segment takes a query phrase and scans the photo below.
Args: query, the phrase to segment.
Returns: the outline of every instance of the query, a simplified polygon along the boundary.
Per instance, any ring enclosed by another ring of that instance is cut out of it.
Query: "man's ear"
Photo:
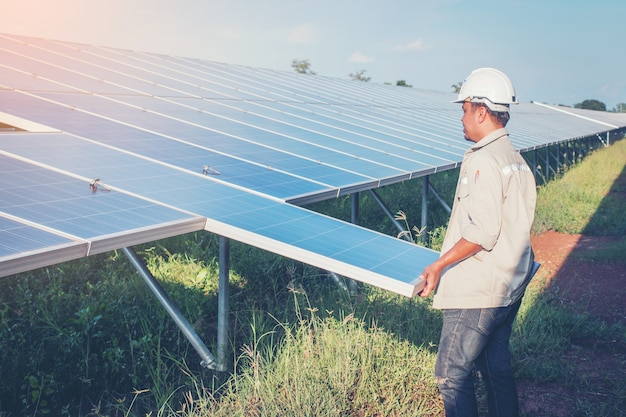
[[[488,115],[488,113],[487,109],[483,106],[478,106],[477,111],[477,116],[479,123],[480,123],[484,122]]]

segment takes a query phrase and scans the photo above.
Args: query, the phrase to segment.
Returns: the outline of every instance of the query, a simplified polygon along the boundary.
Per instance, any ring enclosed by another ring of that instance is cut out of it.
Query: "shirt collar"
[[[501,128],[493,131],[479,141],[473,144],[470,148],[471,151],[476,151],[495,141],[504,136],[508,136],[508,132],[505,128]]]

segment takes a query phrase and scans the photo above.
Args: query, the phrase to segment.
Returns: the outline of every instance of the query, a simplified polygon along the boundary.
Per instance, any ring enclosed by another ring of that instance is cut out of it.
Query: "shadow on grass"
[[[626,383],[623,372],[623,364],[626,359],[626,300],[624,289],[626,282],[626,220],[624,216],[626,205],[626,164],[580,235],[568,235],[550,231],[534,238],[537,258],[544,266],[534,284],[544,287],[536,298],[529,302],[528,312],[520,322],[521,336],[516,343],[518,373],[522,379],[519,390],[523,415],[530,417],[547,415],[562,416],[577,415],[600,416],[626,416]]]
[[[587,313],[609,324],[617,323],[626,325],[626,297],[623,290],[626,280],[626,221],[624,210],[626,206],[626,166],[625,166],[580,236],[554,236],[554,239],[570,243],[569,253],[558,270],[550,280],[550,286],[557,289],[564,302],[576,312]]]

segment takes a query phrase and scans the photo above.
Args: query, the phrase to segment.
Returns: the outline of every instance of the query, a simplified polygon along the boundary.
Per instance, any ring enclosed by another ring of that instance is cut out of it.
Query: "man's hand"
[[[423,271],[420,277],[426,281],[426,285],[419,294],[422,297],[428,297],[437,288],[440,278],[442,270],[448,266],[461,261],[477,253],[482,250],[481,246],[461,238],[452,248],[445,253],[436,261],[426,267]]]
[[[427,297],[437,288],[440,278],[442,267],[438,265],[438,260],[425,268],[420,276],[420,278],[424,279],[426,283],[425,286],[419,294],[422,297]]]

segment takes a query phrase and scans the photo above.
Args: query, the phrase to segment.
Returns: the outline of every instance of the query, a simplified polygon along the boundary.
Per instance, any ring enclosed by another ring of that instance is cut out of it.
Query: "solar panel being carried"
[[[1,173],[0,184],[0,277],[108,250],[202,229],[411,297],[420,289],[419,272],[439,255],[434,251],[304,209],[300,205],[370,189],[457,167],[466,148],[461,136],[460,111],[451,94],[215,63],[207,61],[0,34],[0,125],[5,127],[0,140]],[[618,118],[609,123],[523,102],[514,109],[509,131],[517,148],[528,150],[571,139],[596,135],[626,126],[626,118]]]

